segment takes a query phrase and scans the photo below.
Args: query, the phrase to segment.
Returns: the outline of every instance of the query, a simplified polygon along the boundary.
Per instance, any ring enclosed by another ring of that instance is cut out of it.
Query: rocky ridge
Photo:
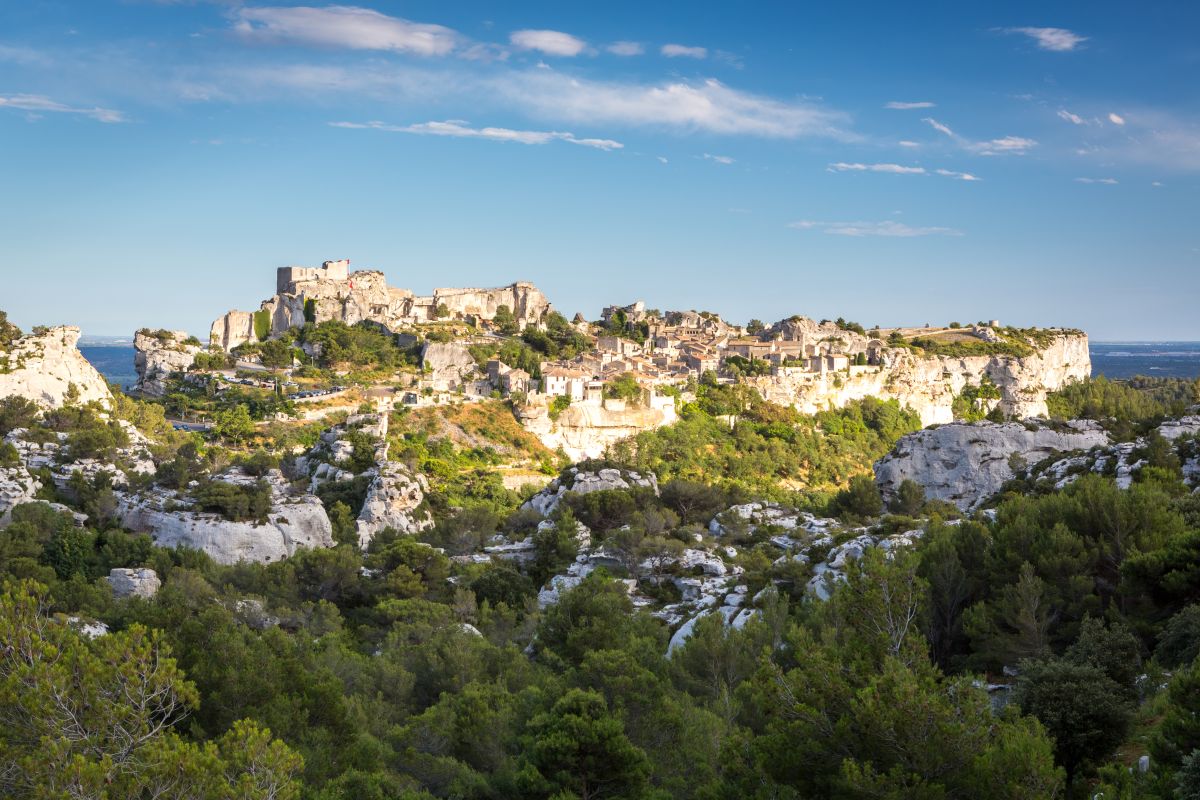
[[[60,326],[51,328],[39,329],[18,339],[6,350],[0,350],[0,397],[12,395],[24,397],[46,408],[59,408],[73,394],[76,401],[82,403],[95,401],[107,405],[111,403],[112,395],[108,385],[103,377],[78,350],[77,346],[81,333],[77,326]]]

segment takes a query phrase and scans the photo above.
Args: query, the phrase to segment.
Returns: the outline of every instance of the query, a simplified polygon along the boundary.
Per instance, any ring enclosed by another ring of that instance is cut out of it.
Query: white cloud
[[[460,138],[478,138],[534,145],[546,144],[555,141],[561,141],[608,151],[622,148],[624,144],[610,139],[580,138],[569,132],[525,130],[519,130],[497,127],[471,128],[462,120],[449,120],[421,123],[405,126],[390,125],[380,122],[357,123],[349,122],[336,122],[328,123],[333,127],[352,129],[368,129],[411,134],[455,137]]]
[[[931,108],[935,107],[935,103],[927,101],[908,102],[900,101],[890,101],[885,104],[883,108],[895,110],[907,110]]]
[[[946,227],[915,227],[892,220],[877,222],[827,222],[806,220],[789,223],[789,227],[804,230],[819,230],[827,234],[855,237],[879,236],[904,238],[935,235],[962,236],[960,231]]]
[[[1082,36],[1066,29],[1051,27],[1017,27],[1006,29],[1010,33],[1019,33],[1032,38],[1040,49],[1056,52],[1066,52],[1075,50],[1082,43],[1087,41],[1088,37]]]
[[[720,164],[727,165],[733,164],[736,160],[731,157],[720,155],[715,155],[707,153],[703,154],[704,159],[713,161]]]
[[[847,115],[804,102],[788,102],[735,90],[711,78],[700,83],[672,82],[654,85],[632,83],[591,81],[542,71],[514,73],[496,77],[491,84],[495,93],[512,103],[549,118],[592,123],[613,123],[673,127],[722,134],[737,134],[786,139],[819,136],[848,140],[856,138],[842,127],[849,122]]]
[[[699,59],[704,59],[707,55],[707,49],[703,47],[693,46],[686,46],[678,44],[664,44],[660,50],[661,54],[667,57],[685,57]]]
[[[970,173],[949,170],[940,168],[935,171],[938,175],[957,179],[970,182],[983,180],[980,178]]]
[[[990,156],[1009,154],[1022,155],[1037,145],[1036,140],[1015,136],[1008,136],[986,141],[969,143],[966,148],[981,155]]]
[[[527,30],[514,31],[510,36],[511,43],[519,49],[528,50],[535,50],[549,55],[571,57],[580,54],[586,47],[586,43],[582,40],[567,33],[550,30]]]
[[[663,164],[667,164],[669,160],[665,157],[661,156],[658,156],[656,157],[659,162]]]
[[[103,123],[119,123],[127,121],[122,112],[116,110],[97,107],[75,107],[60,103],[42,95],[23,94],[0,95],[0,108],[8,108],[30,112],[34,114],[49,113],[65,113],[82,115]]]
[[[1119,183],[1116,179],[1110,178],[1095,178],[1081,177],[1074,180],[1077,182],[1087,184],[1097,184],[1116,185]]]
[[[329,47],[404,52],[427,56],[440,56],[450,54],[460,43],[460,37],[455,31],[440,25],[416,23],[401,18],[388,16],[370,9],[347,6],[333,6],[318,8],[302,7],[242,7],[235,11],[235,31],[247,39],[271,42],[292,42]]]
[[[949,127],[932,118],[926,117],[921,120],[925,122],[938,131],[950,137],[955,137],[956,135]]]
[[[628,41],[618,41],[610,44],[605,48],[609,53],[620,56],[634,56],[643,54],[645,50],[644,46],[640,42]]]
[[[1057,116],[1075,125],[1083,125],[1087,124],[1085,120],[1078,115],[1064,109],[1060,109],[1057,113]]]
[[[920,146],[918,142],[907,140],[899,140],[898,145],[909,148],[916,148]]]
[[[1109,121],[1116,125],[1120,126],[1124,126],[1126,124],[1126,120],[1121,116],[1113,112],[1109,112],[1108,117]]]
[[[1158,181],[1152,181],[1151,184],[1154,187],[1163,187],[1164,185],[1162,182]]]
[[[1015,136],[1009,136],[983,141],[973,141],[959,135],[946,125],[932,118],[923,118],[924,121],[936,130],[951,138],[965,150],[979,155],[990,156],[1010,154],[1015,155],[1022,155],[1037,144],[1036,140],[1028,138]]]
[[[837,162],[829,165],[827,169],[831,171],[866,171],[899,174],[926,174],[926,170],[921,167],[911,167],[890,163],[878,163],[872,164]]]

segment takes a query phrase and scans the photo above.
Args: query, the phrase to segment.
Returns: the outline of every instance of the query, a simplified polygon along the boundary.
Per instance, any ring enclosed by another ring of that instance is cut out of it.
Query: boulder
[[[148,599],[154,596],[162,584],[157,574],[153,569],[145,568],[134,569],[126,568],[113,568],[107,579],[112,588],[114,597],[120,599],[132,596]]]

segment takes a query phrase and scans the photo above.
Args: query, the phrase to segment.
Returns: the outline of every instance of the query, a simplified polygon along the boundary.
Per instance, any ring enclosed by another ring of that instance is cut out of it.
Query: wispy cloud
[[[234,30],[247,40],[277,43],[294,43],[351,49],[391,51],[427,56],[442,56],[450,54],[463,41],[457,32],[440,25],[417,23],[364,8],[345,6],[331,6],[322,8],[300,7],[242,7],[233,12],[235,21]]]
[[[1105,178],[1100,178],[1080,177],[1075,179],[1076,182],[1086,184],[1097,184],[1116,185],[1119,183],[1116,179],[1107,177]]]
[[[916,148],[920,146],[918,142],[913,141],[909,140],[900,140],[898,143],[900,146],[908,148]]]
[[[551,30],[536,30],[528,29],[513,32],[510,36],[510,41],[514,47],[524,50],[533,50],[555,56],[572,57],[580,54],[587,47],[586,42],[570,34]]]
[[[661,54],[667,57],[685,57],[698,59],[702,59],[706,58],[708,52],[705,47],[693,46],[686,46],[678,44],[664,44],[660,50]]]
[[[946,227],[917,227],[891,220],[876,222],[830,222],[807,220],[802,220],[788,224],[791,228],[803,230],[816,230],[827,234],[854,237],[897,237],[904,238],[937,235],[954,236],[962,235],[961,231]]]
[[[533,145],[541,145],[556,141],[561,141],[607,151],[623,148],[622,143],[610,139],[590,138],[580,138],[569,132],[551,131],[521,130],[497,127],[472,128],[460,120],[426,122],[404,126],[391,125],[376,121],[367,123],[339,122],[328,123],[333,127],[351,129],[367,129],[409,134],[443,136],[461,138],[476,138]]]
[[[983,180],[976,175],[969,173],[949,170],[940,168],[934,171],[940,176],[949,177],[959,180],[971,182]]]
[[[1108,117],[1109,121],[1116,125],[1120,126],[1124,126],[1126,122],[1125,118],[1121,116],[1114,112],[1109,112]]]
[[[1037,141],[1030,138],[1015,136],[1007,136],[990,140],[978,141],[968,139],[954,132],[951,128],[935,119],[926,117],[922,120],[939,132],[950,138],[964,149],[975,154],[987,156],[1008,155],[1022,155],[1037,145]]]
[[[904,174],[921,175],[926,174],[926,170],[922,167],[905,166],[892,163],[876,163],[872,164],[837,162],[829,164],[827,170],[836,172],[851,171],[865,171],[898,174]]]
[[[732,135],[736,134],[775,138],[827,137],[845,140],[857,138],[844,128],[849,122],[848,115],[803,101],[788,102],[733,89],[714,79],[696,83],[679,81],[656,84],[593,81],[544,71],[507,74],[493,78],[491,85],[499,96],[532,112],[549,118],[592,123],[610,123],[658,126]]]
[[[978,142],[970,142],[966,148],[983,156],[991,156],[1011,154],[1016,155],[1022,155],[1038,144],[1036,140],[1024,137],[1014,136],[1007,136],[1001,138]]]
[[[944,124],[932,118],[926,117],[921,120],[925,122],[938,131],[950,137],[956,137],[954,131]]]
[[[889,101],[883,107],[887,109],[898,110],[908,110],[932,108],[935,107],[935,103],[927,101],[908,102],[902,101]]]
[[[1083,118],[1076,114],[1064,109],[1060,109],[1057,113],[1057,116],[1075,125],[1084,125],[1088,123]]]
[[[1003,30],[1008,33],[1022,34],[1032,39],[1040,49],[1055,52],[1068,52],[1074,50],[1089,38],[1066,29],[1053,27],[1014,27]]]
[[[729,156],[709,154],[710,153],[704,153],[702,158],[708,160],[724,165],[729,165],[735,163],[735,159]]]
[[[46,113],[61,113],[82,115],[103,123],[119,123],[127,121],[123,113],[116,110],[98,107],[78,107],[60,103],[42,95],[26,94],[15,94],[13,95],[0,95],[0,109],[5,108],[25,111],[35,115]]]
[[[618,41],[610,44],[605,48],[608,53],[620,56],[634,56],[643,54],[645,50],[643,43],[632,41]]]

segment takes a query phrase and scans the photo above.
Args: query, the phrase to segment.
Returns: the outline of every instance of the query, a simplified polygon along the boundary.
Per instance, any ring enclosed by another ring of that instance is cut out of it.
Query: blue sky
[[[210,320],[232,307],[251,309],[273,291],[275,267],[348,257],[355,268],[382,268],[392,284],[416,290],[534,280],[562,312],[596,317],[604,304],[644,299],[652,307],[710,309],[738,322],[800,314],[884,325],[999,318],[1006,323],[1077,326],[1102,339],[1200,339],[1200,35],[1200,7],[1190,3],[885,3],[485,3],[381,2],[337,6],[238,2],[33,1],[0,5],[0,305],[21,325],[70,322],[93,334],[126,334],[141,326],[184,328],[205,335]]]

